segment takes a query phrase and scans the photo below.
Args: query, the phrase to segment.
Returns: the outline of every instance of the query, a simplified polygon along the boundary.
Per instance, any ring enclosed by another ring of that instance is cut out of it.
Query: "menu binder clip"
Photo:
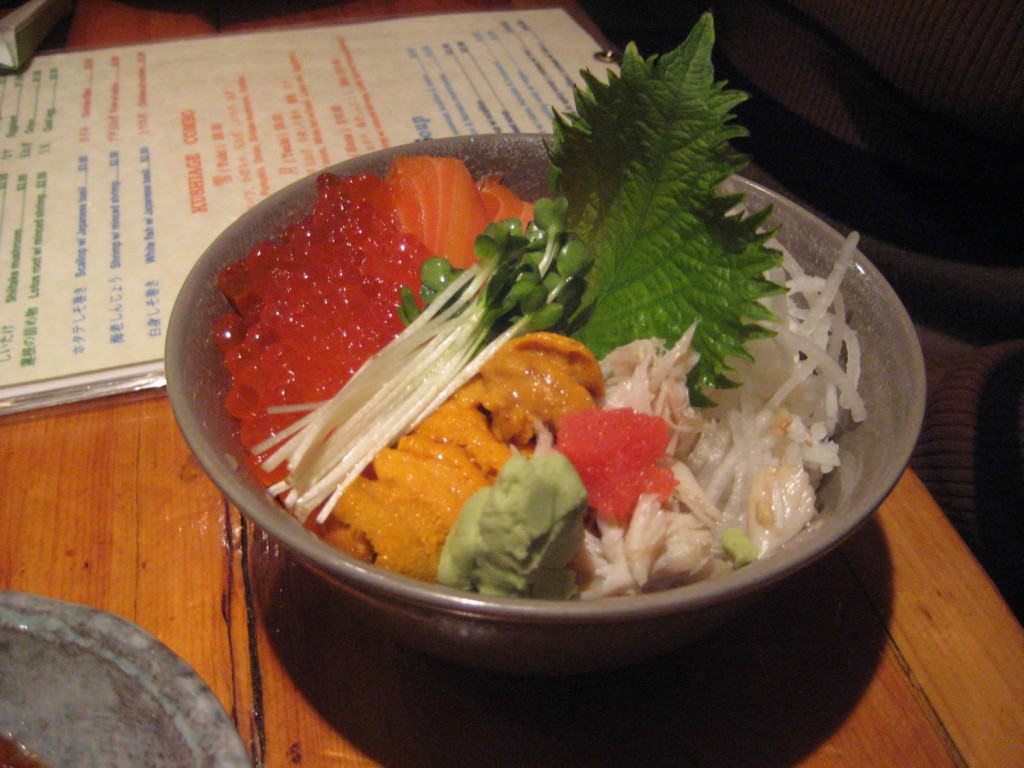
[[[39,45],[63,17],[71,12],[74,0],[29,0],[0,18],[0,72],[20,70],[28,62]]]

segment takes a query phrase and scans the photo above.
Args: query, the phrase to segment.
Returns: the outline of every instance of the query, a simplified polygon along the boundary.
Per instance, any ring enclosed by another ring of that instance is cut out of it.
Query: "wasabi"
[[[500,471],[494,486],[480,490],[467,500],[442,549],[438,571],[438,581],[445,585],[489,595],[563,599],[573,596],[576,590],[574,571],[568,566],[582,544],[584,535],[582,518],[587,506],[587,491],[570,461],[556,451],[529,459],[520,454],[514,454]]]
[[[723,550],[737,568],[747,565],[757,560],[759,555],[758,549],[741,529],[734,527],[728,527],[722,532],[721,543]]]

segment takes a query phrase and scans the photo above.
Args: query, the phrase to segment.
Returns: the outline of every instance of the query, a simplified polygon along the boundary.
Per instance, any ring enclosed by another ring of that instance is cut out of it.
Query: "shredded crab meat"
[[[735,361],[732,378],[742,386],[715,393],[716,407],[699,412],[689,404],[685,377],[698,358],[690,346],[692,328],[669,350],[658,340],[639,340],[614,351],[601,362],[608,386],[604,407],[628,407],[665,418],[673,433],[666,462],[679,482],[674,492],[662,503],[652,496],[643,496],[627,522],[600,517],[586,535],[580,566],[584,579],[582,599],[648,591],[704,578],[725,561],[718,543],[725,528],[741,528],[762,557],[773,552],[807,526],[817,513],[815,492],[822,477],[840,466],[840,453],[834,438],[838,430],[866,419],[866,407],[858,391],[860,375],[860,349],[856,333],[848,324],[840,285],[856,254],[857,236],[853,234],[843,243],[832,271],[825,277],[809,276],[783,247],[782,266],[767,277],[786,286],[788,292],[765,302],[780,320],[766,325],[776,334],[752,343],[748,348],[756,362]]]
[[[602,515],[596,521],[601,535],[587,535],[585,542],[588,569],[592,571],[592,581],[581,598],[632,594],[695,579],[710,567],[713,541],[711,531],[692,516],[666,510],[654,495],[646,494],[641,496],[628,525],[617,519]]]
[[[631,408],[639,412],[664,418],[670,428],[670,442],[668,452],[673,455],[686,453],[700,432],[702,419],[690,403],[686,380],[691,369],[696,365],[699,355],[690,347],[696,326],[691,326],[675,345],[666,349],[662,340],[652,339],[637,340],[611,351],[601,362],[606,385],[604,408]]]

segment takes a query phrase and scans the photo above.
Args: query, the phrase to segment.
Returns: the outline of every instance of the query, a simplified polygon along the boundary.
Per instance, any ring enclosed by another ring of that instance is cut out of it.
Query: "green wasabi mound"
[[[467,500],[442,549],[438,570],[438,581],[444,585],[487,595],[566,599],[575,593],[574,573],[568,566],[583,541],[584,532],[582,520],[587,501],[586,489],[572,465],[561,453],[554,452],[530,459],[514,454],[501,470],[494,486],[479,491]]]

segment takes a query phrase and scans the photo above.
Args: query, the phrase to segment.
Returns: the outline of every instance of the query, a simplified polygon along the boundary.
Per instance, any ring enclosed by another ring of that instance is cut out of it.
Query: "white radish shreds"
[[[643,495],[628,522],[597,516],[594,530],[588,530],[579,566],[586,583],[580,594],[584,599],[649,591],[703,578],[722,568],[721,534],[727,527],[741,528],[762,556],[772,552],[805,528],[816,514],[815,490],[822,476],[839,466],[839,450],[833,438],[846,421],[860,422],[867,413],[857,389],[860,376],[860,349],[856,332],[848,325],[840,286],[856,251],[857,235],[852,235],[844,244],[828,277],[808,276],[791,255],[775,243],[784,254],[782,266],[767,277],[787,287],[787,292],[766,302],[780,321],[768,325],[776,334],[747,346],[755,362],[735,361],[732,377],[741,386],[713,393],[716,407],[699,412],[690,405],[685,379],[698,357],[690,347],[692,328],[670,350],[659,340],[638,340],[613,351],[602,361],[607,393],[603,407],[628,407],[664,418],[671,426],[672,442],[664,464],[671,468],[679,484],[669,498],[659,503],[655,496]]]
[[[825,278],[808,276],[786,251],[779,272],[768,276],[786,285],[789,292],[768,302],[781,321],[770,326],[777,335],[754,342],[748,347],[756,362],[737,361],[734,377],[742,386],[714,394],[718,406],[708,412],[709,426],[688,461],[711,501],[721,509],[728,525],[741,526],[765,555],[802,528],[811,517],[803,487],[816,487],[822,475],[839,466],[838,445],[832,440],[846,413],[853,422],[863,421],[867,412],[857,389],[860,373],[860,349],[855,331],[846,323],[845,306],[839,288],[855,253],[857,238],[854,234],[844,242],[831,273]],[[767,520],[767,499],[773,499],[773,528],[767,534],[756,516],[758,508]]]

